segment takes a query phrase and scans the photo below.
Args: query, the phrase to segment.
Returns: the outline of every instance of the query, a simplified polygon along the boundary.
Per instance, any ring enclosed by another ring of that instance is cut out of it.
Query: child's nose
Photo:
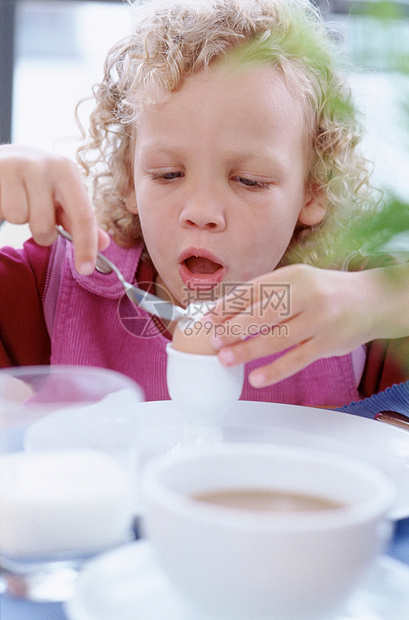
[[[215,196],[205,196],[203,192],[199,192],[194,196],[187,200],[184,205],[180,214],[180,222],[182,226],[189,227],[195,227],[217,231],[224,230],[226,225],[225,212],[222,201]]]

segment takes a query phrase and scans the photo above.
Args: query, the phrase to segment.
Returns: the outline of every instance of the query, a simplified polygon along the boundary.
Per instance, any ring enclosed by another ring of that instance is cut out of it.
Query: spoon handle
[[[409,431],[409,416],[400,413],[395,411],[389,410],[384,410],[376,414],[374,419],[383,422],[391,424]]]

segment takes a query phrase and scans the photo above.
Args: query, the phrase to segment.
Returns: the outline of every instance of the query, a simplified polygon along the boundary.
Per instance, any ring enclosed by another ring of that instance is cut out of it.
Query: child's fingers
[[[0,186],[0,219],[18,225],[27,223],[29,220],[29,211],[26,193],[23,187],[13,187],[7,186],[4,182]]]
[[[93,271],[98,248],[107,244],[103,233],[98,234],[93,210],[78,172],[69,160],[44,157],[44,161],[28,159],[23,162],[15,160],[3,163],[0,179],[0,218],[15,224],[29,223],[34,240],[41,245],[51,245],[58,235],[55,228],[56,223],[62,223],[73,235],[75,248],[76,266],[80,273],[88,274]]]
[[[251,338],[253,342],[260,342],[259,334],[263,335],[266,346],[272,346],[272,338],[279,337],[288,336],[289,332],[289,323],[297,317],[297,314],[283,322],[281,316],[272,316],[271,313],[267,316],[260,316],[255,309],[251,316],[245,315],[239,315],[220,324],[214,324],[211,338],[213,347],[218,350],[228,346],[240,346],[241,342]]]
[[[46,246],[51,244],[55,241],[57,234],[55,228],[55,215],[56,207],[53,196],[52,186],[47,184],[46,180],[34,173],[31,177],[25,180],[28,214],[27,219],[33,238],[38,244]]]
[[[302,285],[309,273],[310,267],[303,265],[293,265],[277,269],[276,271],[267,273],[239,286],[218,300],[212,311],[212,319],[216,325],[232,318],[236,319],[242,315],[262,319],[268,312],[278,323],[289,315],[289,310],[292,305],[292,287]]]
[[[87,220],[83,219],[80,221],[76,220],[72,225],[71,232],[74,241],[75,255],[75,266],[78,273],[85,275],[89,275],[94,271],[95,267],[96,257],[98,249],[98,235],[95,221],[91,219]]]
[[[249,383],[254,387],[260,388],[277,383],[297,373],[321,357],[317,353],[315,344],[313,340],[308,340],[293,348],[271,363],[253,370],[249,375]]]
[[[51,155],[36,148],[8,145],[0,148],[0,219],[4,219],[16,224],[29,223],[33,237],[40,245],[49,245],[53,243],[57,235],[55,224],[62,224],[73,236],[75,252],[75,262],[78,272],[88,276],[94,269],[98,250],[106,248],[109,244],[109,236],[97,228],[95,215],[86,190],[76,166],[67,158]]]
[[[107,232],[99,228],[97,232],[98,236],[98,250],[101,251],[106,250],[110,243],[110,238]]]
[[[241,342],[240,341],[232,345],[223,347],[218,354],[221,363],[226,366],[232,366],[249,362],[249,361],[277,353],[291,346],[286,338],[278,336],[273,340],[273,335],[263,334]]]
[[[89,275],[94,270],[99,241],[95,215],[86,190],[75,166],[68,160],[58,161],[54,163],[53,182],[53,192],[56,209],[56,222],[62,225],[72,235],[75,249],[75,263],[77,271],[84,275]]]
[[[229,366],[248,362],[255,359],[261,358],[279,353],[297,345],[301,342],[313,337],[312,326],[302,328],[302,322],[296,318],[292,321],[278,325],[266,323],[259,325],[249,325],[243,333],[245,340],[239,339],[232,343],[221,348],[219,352],[219,358],[223,365]]]
[[[12,170],[9,171],[0,169],[0,219],[9,221],[14,224],[24,224],[28,222],[29,216],[29,210],[27,194],[24,184],[18,181]]]
[[[303,315],[303,307],[298,303],[293,303],[292,312],[283,316],[283,310],[279,307],[275,308],[274,306],[266,307],[262,304],[256,302],[248,307],[242,312],[233,316],[223,317],[223,322],[216,322],[212,313],[210,318],[214,324],[212,335],[212,344],[216,350],[226,346],[230,346],[248,338],[262,334],[266,334],[266,340],[272,341],[268,336],[280,336],[288,335],[289,331],[289,324],[297,319],[297,326],[300,322],[299,317]],[[309,325],[304,326],[308,329]]]

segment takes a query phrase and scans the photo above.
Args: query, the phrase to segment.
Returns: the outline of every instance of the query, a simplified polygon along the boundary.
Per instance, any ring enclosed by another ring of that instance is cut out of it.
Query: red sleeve
[[[50,248],[37,245],[32,239],[24,243],[24,249],[17,250],[6,246],[0,250],[0,367],[46,364],[50,363],[50,341],[45,322],[42,303],[42,295],[45,285]]]
[[[360,386],[360,390],[361,396],[366,397],[384,390],[388,387],[409,380],[409,337],[404,338],[389,340],[375,340],[367,345],[367,357],[363,375]]]
[[[365,398],[384,390],[392,385],[401,383],[409,379],[409,337],[388,340],[386,339],[378,339],[367,344],[367,357],[361,382],[359,387],[360,395]],[[379,267],[384,267],[397,264],[397,261],[391,256],[380,255],[374,257],[358,258],[358,263],[350,268],[354,270],[368,269]]]

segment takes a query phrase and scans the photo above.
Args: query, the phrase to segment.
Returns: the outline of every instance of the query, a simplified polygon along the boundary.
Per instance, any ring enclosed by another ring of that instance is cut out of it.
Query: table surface
[[[63,610],[63,605],[56,603],[48,603],[44,604],[36,603],[32,603],[22,600],[15,599],[5,595],[0,596],[0,616],[1,620],[67,620],[67,617]],[[388,549],[386,554],[408,565],[409,565],[409,518],[397,522],[394,536]]]
[[[54,603],[40,604],[12,598],[6,595],[0,595],[0,620],[67,620],[62,604]],[[341,409],[344,412],[374,419],[374,414],[382,409],[391,409],[407,413],[409,401],[409,381],[404,384],[397,385],[369,398]],[[409,517],[396,523],[395,532],[386,554],[409,566]]]

